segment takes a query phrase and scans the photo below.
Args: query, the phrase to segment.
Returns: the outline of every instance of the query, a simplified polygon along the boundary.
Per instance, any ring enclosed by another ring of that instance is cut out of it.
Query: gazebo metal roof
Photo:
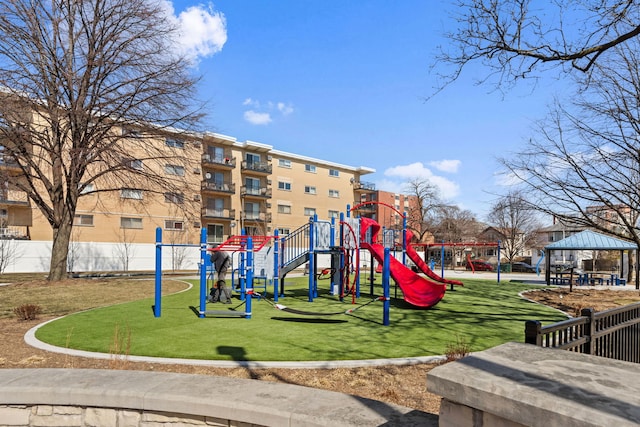
[[[589,230],[585,230],[558,241],[545,246],[545,250],[634,250],[639,247],[634,243],[602,234]]]

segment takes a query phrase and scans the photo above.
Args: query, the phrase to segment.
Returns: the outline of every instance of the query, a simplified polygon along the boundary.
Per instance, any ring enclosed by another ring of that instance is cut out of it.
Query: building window
[[[167,192],[168,193],[164,193],[165,201],[165,203],[183,204],[184,202],[184,195],[183,193],[179,193]]]
[[[127,161],[127,167],[134,170],[143,170],[143,164],[142,160],[136,159],[131,159]]]
[[[89,215],[77,214],[74,217],[73,225],[76,226],[93,226],[93,215]]]
[[[169,220],[165,220],[165,224],[164,228],[167,230],[177,230],[181,231],[184,230],[184,223],[183,221]]]
[[[314,216],[316,213],[316,209],[314,208],[305,207],[304,210],[304,215],[307,216]]]
[[[289,182],[278,181],[278,189],[281,190],[287,191],[291,191],[291,183]]]
[[[284,168],[289,168],[289,170],[292,166],[291,161],[286,159],[279,159],[278,162],[278,166]]]
[[[305,164],[305,171],[307,172],[316,173],[316,166],[314,165],[309,164]]]
[[[305,192],[306,194],[310,194],[315,195],[316,193],[316,187],[312,186],[305,186]]]
[[[121,228],[126,229],[141,229],[143,228],[142,223],[142,218],[121,217]]]
[[[224,233],[224,229],[223,225],[217,224],[207,224],[207,242],[212,243],[219,243],[223,242]]]
[[[179,148],[183,149],[185,144],[184,145],[184,141],[178,139],[168,138],[165,141],[166,146],[175,148]]]
[[[335,198],[339,198],[339,191],[337,190],[331,190],[330,188],[329,193],[329,197]]]
[[[339,177],[339,171],[335,169],[329,169],[329,176],[338,177]]]
[[[246,161],[248,165],[257,164],[261,163],[261,159],[260,155],[251,153],[246,153],[245,156],[245,161]]]
[[[281,214],[291,214],[291,206],[289,205],[278,204],[277,209],[278,213]]]
[[[122,131],[123,136],[124,136],[132,138],[141,138],[142,136],[142,132],[138,130],[123,128]]]
[[[128,199],[142,200],[143,198],[143,194],[142,190],[136,189],[126,189],[126,188],[121,190],[121,198]]]
[[[183,166],[166,164],[168,165],[165,165],[165,173],[169,175],[185,176],[185,169]]]
[[[329,210],[328,213],[328,217],[331,218],[339,218],[339,211],[331,210]]]
[[[246,219],[253,220],[259,220],[260,218],[260,206],[258,203],[250,202],[245,202],[244,210],[245,216]]]
[[[286,235],[290,234],[290,229],[288,228],[278,228],[278,234],[282,236],[282,235]]]
[[[94,191],[95,191],[95,185],[92,183],[87,183],[89,184],[84,184],[84,188],[81,189],[80,194],[82,195],[90,193]],[[82,185],[81,186],[82,188]]]

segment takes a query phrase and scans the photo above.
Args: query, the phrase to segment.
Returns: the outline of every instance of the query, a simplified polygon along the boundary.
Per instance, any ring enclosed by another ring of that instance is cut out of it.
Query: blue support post
[[[406,258],[407,256],[407,252],[406,250],[409,243],[406,238],[407,222],[406,212],[404,212],[403,215],[403,222],[402,243],[402,261],[403,265],[407,266],[407,262]]]
[[[315,253],[314,242],[315,226],[314,217],[311,217],[310,220],[309,253],[309,257],[308,292],[308,302],[313,302],[314,296],[313,290],[314,286],[315,270]]]
[[[274,261],[273,284],[273,289],[274,301],[278,303],[279,285],[279,261],[280,263],[279,256],[280,256],[279,249],[280,244],[279,239],[279,233],[277,228],[274,233]]]
[[[389,326],[390,322],[390,318],[389,314],[390,308],[390,249],[385,247],[384,252],[384,261],[382,282],[383,290],[384,303],[383,304],[383,326]]]
[[[444,270],[445,252],[445,244],[444,240],[442,240],[441,253],[441,277],[444,277]]]
[[[207,232],[206,228],[202,228],[200,235],[200,304],[199,317],[204,318],[206,309],[207,283]]]
[[[339,300],[342,301],[344,300],[343,296],[344,292],[344,280],[343,273],[345,266],[345,257],[344,250],[341,250],[339,260],[339,269],[338,269],[340,273],[338,279],[338,290]],[[344,219],[345,221],[344,213],[340,212],[340,229],[339,244],[340,248],[344,248]],[[349,210],[347,210],[347,218],[348,216]]]
[[[156,244],[155,257],[156,255],[155,264],[155,290],[154,313],[155,317],[161,317],[161,304],[162,282],[162,230],[159,226],[156,229]]]
[[[335,217],[331,217],[330,239],[330,243],[331,253],[335,248]],[[330,278],[330,295],[336,295],[336,289],[337,287],[335,278],[337,274],[333,273]],[[331,263],[333,262],[333,254],[331,254]],[[331,268],[334,265],[330,265]]]
[[[252,313],[253,286],[253,244],[252,239],[250,236],[247,240],[247,248],[246,252],[247,256],[246,281],[247,286],[246,291],[246,301],[245,306],[246,310],[245,312],[246,314],[245,319],[251,319]]]
[[[500,269],[501,271],[500,264],[500,257],[501,259],[500,249],[501,245],[499,244],[501,243],[499,239],[497,242],[497,283],[500,283]]]

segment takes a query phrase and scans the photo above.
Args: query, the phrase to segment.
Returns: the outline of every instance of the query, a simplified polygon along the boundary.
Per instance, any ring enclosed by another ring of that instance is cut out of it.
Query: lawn
[[[199,286],[195,280],[193,288],[185,292],[162,297],[162,317],[153,317],[152,298],[95,309],[67,316],[41,327],[36,335],[39,340],[58,346],[106,353],[211,360],[282,361],[347,360],[445,355],[448,346],[464,343],[474,352],[510,341],[523,341],[525,321],[533,319],[549,324],[566,318],[555,310],[521,299],[517,293],[535,286],[466,278],[464,286],[447,292],[443,300],[431,309],[418,309],[407,304],[403,300],[391,298],[390,326],[382,326],[383,307],[381,302],[374,302],[358,309],[352,314],[317,316],[295,315],[274,308],[272,301],[253,299],[252,319],[211,317],[199,319],[192,309],[199,306]],[[278,302],[295,309],[311,312],[332,313],[355,307],[349,302],[341,302],[321,288],[319,297],[312,303],[307,302],[306,278],[287,278],[286,296]],[[208,304],[208,310],[244,309],[235,295],[232,305]],[[371,301],[367,286],[356,306]]]

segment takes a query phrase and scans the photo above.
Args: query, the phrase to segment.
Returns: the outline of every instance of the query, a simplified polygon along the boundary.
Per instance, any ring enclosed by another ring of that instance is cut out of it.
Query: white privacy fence
[[[155,244],[151,243],[147,244],[80,242],[72,242],[69,249],[68,272],[151,271],[155,270]],[[0,266],[4,266],[4,273],[49,272],[52,242],[48,241],[8,240],[0,240]],[[164,247],[162,253],[162,271],[179,270],[197,270],[200,259],[200,247]]]

